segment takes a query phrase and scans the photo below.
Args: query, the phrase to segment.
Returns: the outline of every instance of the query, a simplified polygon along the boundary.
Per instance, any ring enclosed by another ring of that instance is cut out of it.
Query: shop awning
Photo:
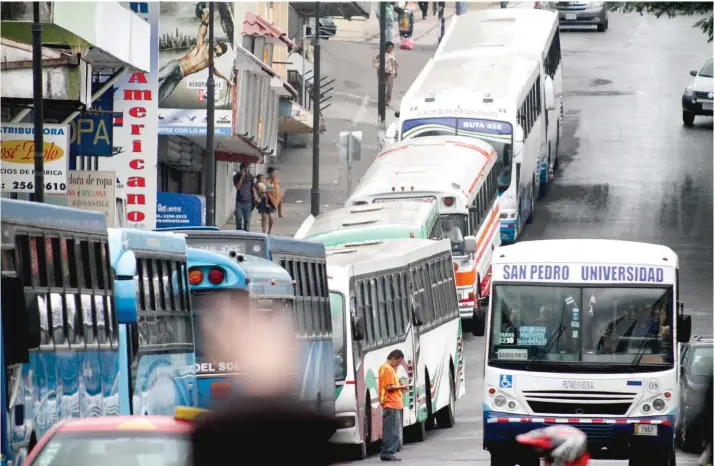
[[[343,17],[347,19],[354,17],[359,17],[370,18],[370,2],[320,2],[320,17]],[[289,2],[290,6],[301,16],[313,16],[315,9],[315,2],[301,2]]]
[[[246,12],[243,23],[243,34],[246,35],[258,37],[265,37],[281,41],[287,45],[291,49],[296,47],[296,44],[288,38],[287,33],[283,31],[276,25],[264,18],[251,12]]]

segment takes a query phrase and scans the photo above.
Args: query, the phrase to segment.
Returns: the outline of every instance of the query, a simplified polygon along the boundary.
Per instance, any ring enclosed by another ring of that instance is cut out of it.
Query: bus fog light
[[[502,407],[505,405],[506,405],[507,400],[506,399],[503,395],[499,395],[494,398],[494,405],[497,407]]]
[[[653,404],[654,409],[658,411],[662,411],[665,407],[665,403],[664,400],[658,398],[654,400],[652,406]]]
[[[355,426],[355,418],[351,416],[347,416],[349,417],[342,417],[338,418],[339,428],[351,428]]]
[[[508,404],[508,408],[512,410],[516,408],[516,403],[513,401],[509,401]]]
[[[650,411],[650,406],[647,404],[646,404],[642,406],[642,411],[646,413]]]

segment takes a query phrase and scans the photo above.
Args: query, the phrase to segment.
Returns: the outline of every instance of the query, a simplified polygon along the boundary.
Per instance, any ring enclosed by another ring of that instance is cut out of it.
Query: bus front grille
[[[538,401],[527,400],[528,404],[534,413],[541,414],[568,415],[580,415],[584,416],[597,415],[623,415],[627,413],[632,403],[628,402],[604,403],[588,403],[566,402]]]

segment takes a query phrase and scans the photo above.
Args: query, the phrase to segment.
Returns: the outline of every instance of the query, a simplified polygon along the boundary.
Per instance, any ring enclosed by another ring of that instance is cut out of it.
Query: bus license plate
[[[635,435],[644,436],[657,436],[657,425],[647,424],[635,424]]]
[[[577,20],[577,14],[573,13],[566,13],[565,15],[565,19],[568,20]]]
[[[702,106],[703,110],[712,110],[713,108],[713,103],[702,103]]]

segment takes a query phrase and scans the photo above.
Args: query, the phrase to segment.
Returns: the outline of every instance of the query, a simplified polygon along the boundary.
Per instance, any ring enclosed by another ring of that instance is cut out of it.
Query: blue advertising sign
[[[156,228],[206,226],[206,204],[204,196],[186,194],[159,192],[157,195]]]
[[[70,156],[113,156],[112,146],[113,140],[113,113],[82,113],[75,118],[70,124]],[[92,103],[92,111],[113,112],[113,90],[110,89]]]

